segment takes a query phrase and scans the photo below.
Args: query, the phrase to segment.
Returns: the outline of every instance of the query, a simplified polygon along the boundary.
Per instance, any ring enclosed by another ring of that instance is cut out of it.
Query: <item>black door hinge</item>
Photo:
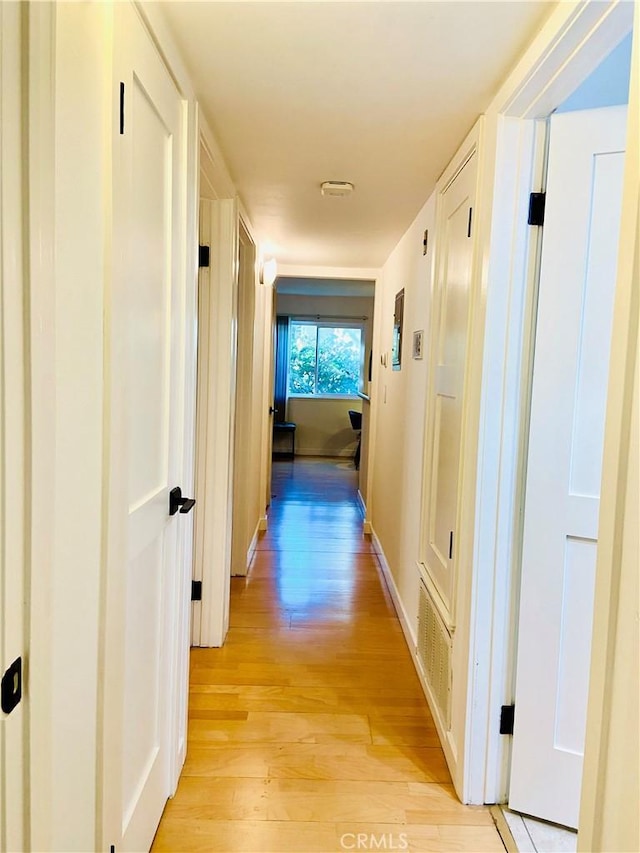
[[[119,114],[119,131],[120,135],[124,135],[125,108],[124,103],[125,90],[125,86],[124,82],[120,82],[120,91]]]
[[[468,221],[468,237],[471,237],[472,229],[472,221],[473,211],[472,207],[469,208]]]
[[[1,698],[0,702],[2,711],[6,714],[10,714],[21,701],[22,693],[22,658],[18,657],[5,672],[2,677],[0,690]]]
[[[114,844],[110,845],[110,853],[116,853],[116,849]]]
[[[450,531],[449,548],[449,559],[451,560],[453,557],[453,553],[454,535],[453,531]]]
[[[192,585],[191,598],[192,601],[202,601],[202,581],[192,581]]]
[[[210,247],[205,245],[199,245],[199,268],[208,268],[210,265]]]
[[[503,735],[513,735],[514,730],[515,704],[505,705],[501,707],[500,722],[500,727],[499,732]]]
[[[528,219],[528,225],[543,226],[545,214],[546,193],[542,192],[538,193],[532,192],[530,196]]]

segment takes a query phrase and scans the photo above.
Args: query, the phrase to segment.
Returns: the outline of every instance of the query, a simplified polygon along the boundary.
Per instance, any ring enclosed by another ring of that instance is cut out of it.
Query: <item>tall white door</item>
[[[603,441],[622,190],[626,119],[626,107],[554,115],[551,120],[546,212],[544,228],[534,366],[525,509],[513,751],[509,801],[510,808],[571,827],[577,827],[581,787],[590,658]]]
[[[23,850],[28,848],[27,774],[26,770],[27,734],[26,691],[21,683],[26,655],[25,600],[27,592],[26,531],[26,433],[25,316],[23,266],[23,176],[22,77],[23,11],[18,4],[2,3],[0,7],[0,676],[2,680],[0,719],[0,850]]]
[[[185,172],[181,97],[131,3],[115,4],[115,98],[121,98],[114,133],[114,254],[115,264],[111,359],[113,412],[111,497],[112,543],[121,535],[121,552],[112,571],[122,573],[118,595],[110,596],[111,618],[119,620],[120,635],[110,634],[108,653],[118,643],[119,660],[108,688],[113,692],[112,705],[107,695],[107,715],[115,702],[119,722],[108,748],[115,746],[119,793],[116,798],[117,834],[106,839],[116,850],[148,850],[174,782],[171,772],[175,733],[172,721],[178,691],[185,691],[184,666],[176,665],[189,651],[175,646],[188,600],[175,579],[186,575],[179,564],[181,551],[178,547],[179,525],[185,525],[184,506],[170,516],[170,490],[183,485],[184,331]]]
[[[477,167],[475,152],[445,189],[439,199],[438,267],[436,271],[432,328],[432,359],[434,366],[429,387],[429,465],[427,485],[425,528],[425,564],[448,618],[448,628],[454,624],[453,603],[456,532],[462,427],[463,392],[468,332],[473,248],[472,233]]]

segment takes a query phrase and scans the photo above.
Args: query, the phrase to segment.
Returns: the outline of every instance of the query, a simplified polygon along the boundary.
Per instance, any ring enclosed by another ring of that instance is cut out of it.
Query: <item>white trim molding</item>
[[[417,638],[416,627],[412,625],[411,621],[408,616],[396,585],[394,577],[390,566],[387,560],[383,547],[375,531],[372,528],[372,543],[387,587],[389,591],[410,652],[415,666],[416,662],[416,650]]]
[[[52,673],[52,615],[50,606],[52,593],[54,525],[51,509],[55,500],[55,432],[52,428],[56,406],[53,367],[56,347],[55,314],[56,291],[54,238],[55,224],[54,201],[55,151],[55,61],[56,7],[50,3],[29,3],[24,6],[27,16],[28,71],[29,183],[29,311],[28,346],[30,366],[30,505],[30,564],[29,689],[30,699],[29,764],[30,786],[29,810],[31,850],[52,850],[52,807],[54,786],[60,783],[53,776],[51,724],[53,694]]]
[[[200,233],[202,241],[212,248],[210,271],[201,270],[199,312],[198,406],[194,578],[203,581],[202,601],[194,604],[193,645],[222,646],[228,629],[231,550],[236,365],[237,351],[238,235],[238,213],[236,200],[201,201]]]
[[[594,620],[585,757],[578,841],[578,850],[640,850],[640,831],[638,812],[640,747],[638,733],[639,695],[638,679],[640,642],[638,620],[640,546],[638,533],[640,461],[640,319],[640,14],[636,3],[627,140],[627,152],[610,367],[610,387],[607,404],[597,560]]]

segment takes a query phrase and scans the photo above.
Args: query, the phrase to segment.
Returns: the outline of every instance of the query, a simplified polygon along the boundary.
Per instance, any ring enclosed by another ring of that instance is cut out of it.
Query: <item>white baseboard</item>
[[[402,627],[406,642],[415,665],[417,641],[417,634],[415,628],[411,626],[405,609],[397,588],[394,578],[380,542],[375,532],[372,528],[372,542],[376,553],[397,614]]]
[[[257,524],[250,544],[248,549],[247,556],[247,568],[249,567],[252,560],[257,547],[259,536],[262,529],[261,527],[262,519],[260,519]]]
[[[453,781],[457,778],[457,764],[455,748],[443,723],[437,706],[417,655],[417,626],[412,626],[399,593],[396,583],[379,538],[372,527],[372,541],[388,589],[401,625],[406,643],[411,655],[413,663],[436,726],[437,731]]]
[[[245,569],[240,572],[233,572],[232,577],[246,577],[248,573],[253,557],[257,547],[259,535],[263,528],[261,526],[263,519],[260,519],[257,524],[250,544],[247,552]]]
[[[331,458],[342,457],[349,458],[353,458],[354,454],[354,449],[344,449],[330,452],[325,448],[320,448],[300,447],[296,446],[296,456],[315,456]]]

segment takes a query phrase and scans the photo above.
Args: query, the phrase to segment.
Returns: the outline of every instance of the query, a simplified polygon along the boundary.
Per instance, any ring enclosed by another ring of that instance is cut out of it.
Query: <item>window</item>
[[[289,341],[288,390],[290,395],[317,396],[335,395],[355,396],[361,387],[363,356],[363,330],[361,325],[331,322],[290,320]]]

